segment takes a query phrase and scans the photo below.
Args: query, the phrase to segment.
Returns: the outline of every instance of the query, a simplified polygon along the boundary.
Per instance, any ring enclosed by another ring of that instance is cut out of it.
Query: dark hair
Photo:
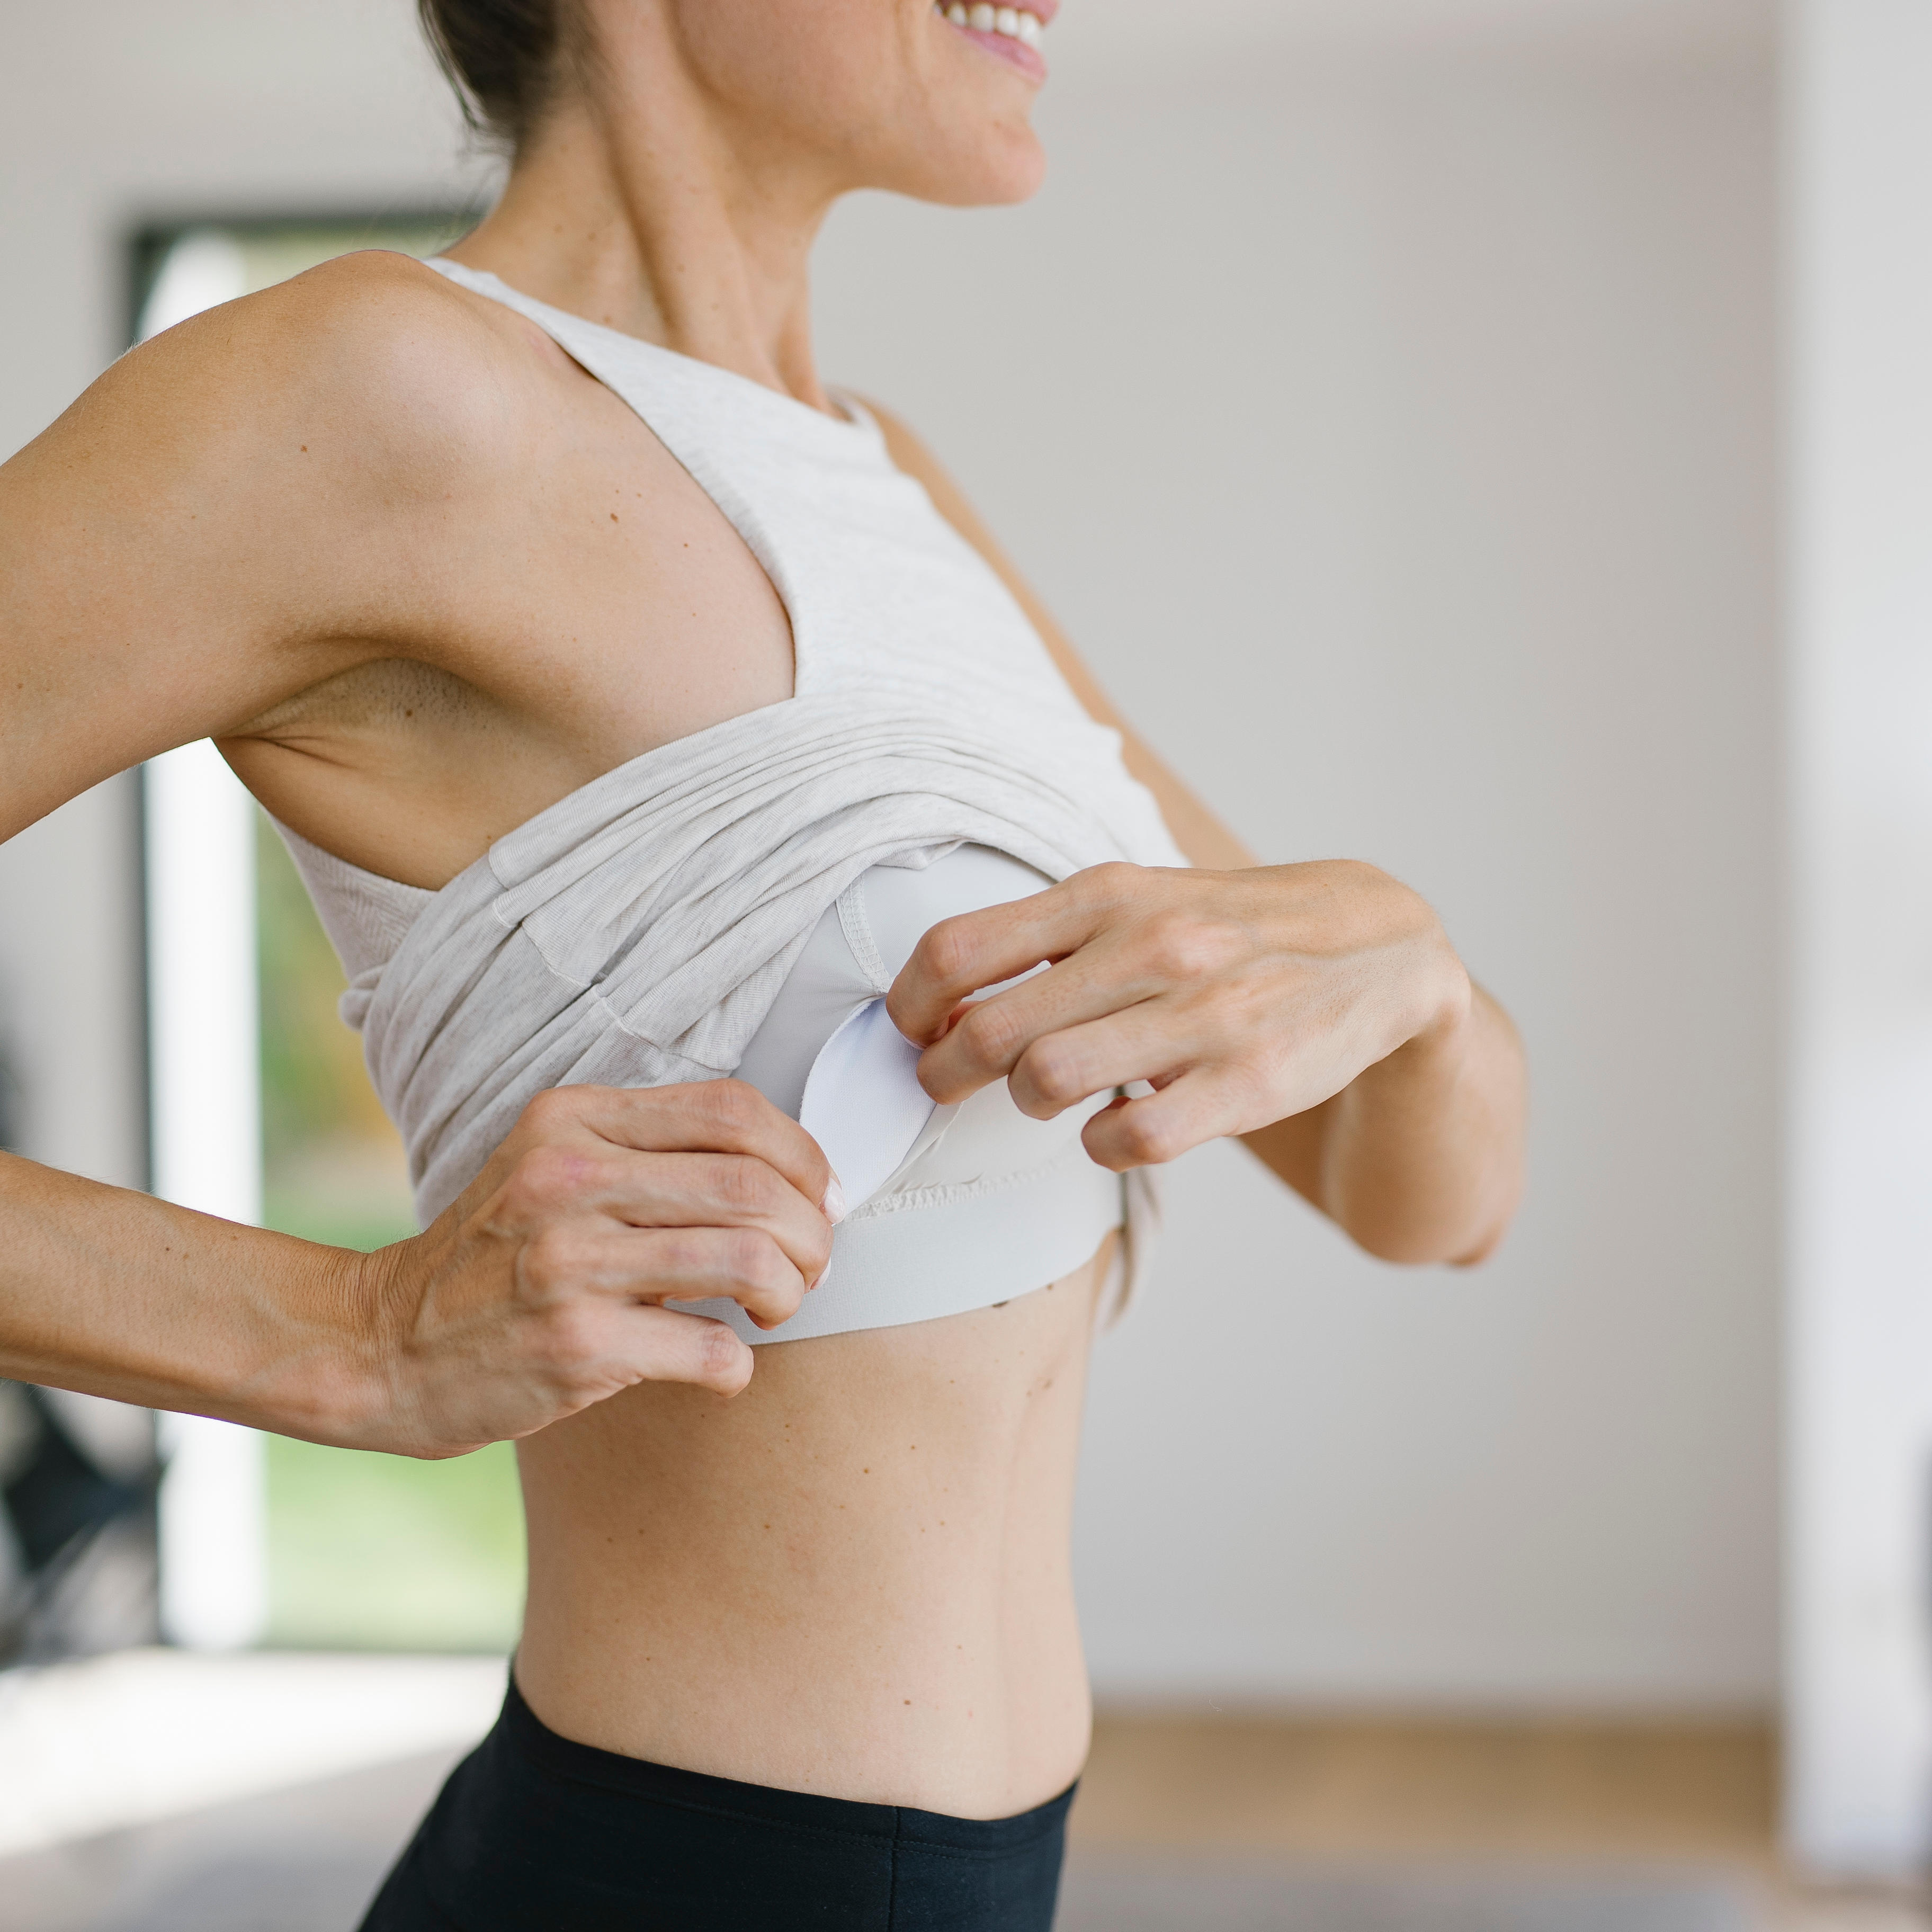
[[[420,20],[437,61],[454,88],[470,125],[514,147],[526,136],[549,100],[556,81],[563,38],[566,0],[417,0]]]

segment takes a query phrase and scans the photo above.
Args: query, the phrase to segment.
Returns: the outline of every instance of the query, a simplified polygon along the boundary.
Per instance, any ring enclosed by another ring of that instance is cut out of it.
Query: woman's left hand
[[[904,1036],[925,1047],[920,1078],[940,1103],[955,1102],[1003,1076],[1023,1112],[1046,1120],[1097,1094],[1144,1081],[1154,1092],[1117,1101],[1088,1123],[1084,1142],[1096,1162],[1116,1171],[1168,1161],[1208,1139],[1252,1132],[1320,1106],[1413,1040],[1454,1038],[1472,1013],[1472,982],[1433,910],[1415,893],[1371,865],[1334,860],[1223,872],[1101,865],[1028,898],[944,920],[927,933],[891,990],[888,1010]],[[970,996],[1045,962],[1051,968],[975,1004]]]

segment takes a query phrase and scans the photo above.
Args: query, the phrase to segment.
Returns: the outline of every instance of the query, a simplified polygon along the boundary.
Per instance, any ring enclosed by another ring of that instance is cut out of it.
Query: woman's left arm
[[[903,424],[873,405],[898,466],[922,482],[940,511],[1008,584],[1090,715],[1120,732],[1129,770],[1150,789],[1196,872],[1102,866],[1029,899],[947,921],[933,929],[892,989],[890,1009],[908,1037],[929,1042],[920,1070],[929,1091],[949,1102],[1004,1076],[1023,1110],[1043,1118],[1112,1086],[1146,1078],[1156,1090],[1096,1115],[1084,1133],[1093,1158],[1116,1170],[1165,1161],[1210,1138],[1236,1134],[1263,1162],[1370,1252],[1392,1262],[1474,1264],[1500,1243],[1522,1193],[1526,1084],[1521,1042],[1503,1010],[1470,979],[1433,912],[1419,896],[1373,866],[1346,861],[1264,867],[1120,718],[1060,629],[931,454]],[[960,1013],[967,997],[1044,958],[1054,968]]]

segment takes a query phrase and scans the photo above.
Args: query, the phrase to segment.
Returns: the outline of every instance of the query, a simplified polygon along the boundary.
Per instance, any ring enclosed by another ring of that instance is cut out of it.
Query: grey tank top
[[[842,421],[729,373],[548,308],[487,274],[439,260],[440,273],[529,316],[633,409],[718,505],[770,574],[790,619],[797,660],[794,698],[634,759],[542,813],[439,892],[378,878],[280,828],[350,978],[343,1015],[362,1030],[376,1088],[404,1134],[425,1224],[466,1186],[534,1093],[572,1082],[641,1085],[736,1073],[814,1132],[838,1172],[852,1211],[836,1231],[831,1270],[790,1322],[767,1334],[728,1301],[691,1304],[758,1345],[934,1318],[1003,1302],[1071,1272],[1124,1221],[1132,1273],[1144,1263],[1154,1216],[1148,1177],[1115,1178],[1086,1159],[1078,1133],[1104,1096],[1046,1124],[1022,1116],[1000,1082],[955,1108],[934,1108],[912,1072],[917,1056],[885,1019],[881,998],[922,934],[941,918],[1020,897],[1105,859],[1183,864],[1150,799],[1120,765],[1118,737],[1086,717],[1005,587],[891,461],[877,425],[854,404]]]

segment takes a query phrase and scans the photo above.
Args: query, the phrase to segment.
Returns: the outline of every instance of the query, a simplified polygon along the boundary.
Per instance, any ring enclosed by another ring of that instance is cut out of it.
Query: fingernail
[[[845,1218],[848,1210],[846,1198],[839,1180],[835,1174],[830,1180],[822,1202],[822,1210],[830,1223],[836,1226]]]

